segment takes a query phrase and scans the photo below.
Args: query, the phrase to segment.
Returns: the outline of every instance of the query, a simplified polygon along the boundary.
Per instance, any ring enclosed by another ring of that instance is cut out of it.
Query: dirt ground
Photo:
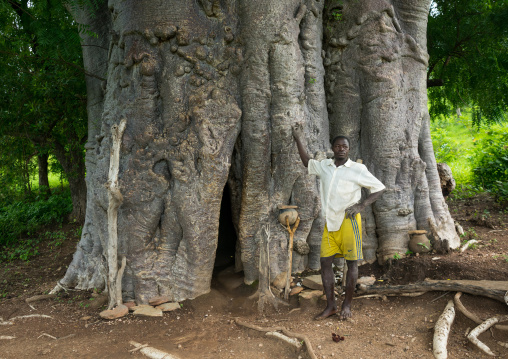
[[[0,322],[12,320],[13,325],[0,325],[0,337],[9,336],[15,339],[0,339],[0,359],[44,357],[53,358],[144,358],[140,352],[129,353],[131,340],[163,350],[179,358],[309,358],[304,350],[299,352],[277,339],[266,337],[262,333],[236,325],[235,318],[263,327],[279,326],[307,336],[319,358],[343,357],[348,358],[432,358],[432,340],[434,323],[455,293],[430,292],[418,297],[390,297],[385,301],[375,298],[353,300],[353,320],[343,322],[334,317],[317,323],[312,318],[322,310],[324,302],[315,307],[295,309],[299,307],[294,298],[289,306],[280,306],[278,311],[270,310],[263,316],[258,315],[256,305],[245,297],[252,289],[233,292],[227,290],[214,278],[211,292],[192,301],[184,301],[180,310],[166,313],[160,318],[135,317],[131,315],[115,321],[101,320],[94,305],[98,301],[90,290],[65,293],[56,298],[34,303],[35,311],[23,301],[29,297],[47,292],[64,273],[72,257],[78,238],[74,238],[55,248],[49,242],[40,246],[41,254],[29,262],[0,263]],[[467,279],[508,280],[508,211],[485,194],[468,200],[448,200],[452,215],[467,231],[465,238],[476,238],[482,241],[477,246],[462,253],[455,252],[449,255],[433,254],[405,257],[393,261],[390,266],[366,265],[360,267],[360,276],[374,275],[384,283],[405,284],[427,279]],[[487,358],[465,338],[465,333],[476,325],[458,312],[448,342],[448,358]],[[499,314],[508,314],[508,306],[487,298],[464,294],[461,299],[466,308],[483,318]],[[498,345],[497,341],[508,342],[508,331],[494,330],[483,334],[479,337],[500,357],[508,358],[508,349]],[[30,314],[43,314],[51,317],[28,318],[11,320],[16,317]],[[345,337],[344,341],[336,343],[332,339],[332,332]],[[76,233],[76,227],[69,224],[62,229],[67,233]]]

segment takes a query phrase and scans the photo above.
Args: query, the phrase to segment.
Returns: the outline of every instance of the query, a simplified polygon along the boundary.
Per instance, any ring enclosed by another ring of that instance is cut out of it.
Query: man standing
[[[322,320],[338,312],[334,293],[335,279],[332,267],[334,257],[344,257],[348,267],[345,297],[341,308],[340,319],[345,319],[351,317],[351,303],[358,275],[358,260],[363,260],[362,246],[361,211],[377,200],[380,195],[385,191],[385,186],[369,172],[365,165],[351,161],[349,157],[350,140],[345,136],[338,136],[333,139],[331,147],[335,158],[317,161],[310,158],[302,143],[303,130],[300,124],[293,126],[293,133],[300,157],[309,174],[315,175],[320,178],[320,194],[323,216],[325,220],[325,226],[322,238],[320,259],[322,280],[327,302],[327,306],[323,312],[314,318],[318,320]],[[369,189],[371,194],[361,202],[361,187]]]

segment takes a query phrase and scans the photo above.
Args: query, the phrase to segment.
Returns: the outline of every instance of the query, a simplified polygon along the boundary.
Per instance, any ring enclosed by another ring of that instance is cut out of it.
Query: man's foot
[[[345,303],[345,301],[342,305],[342,307],[340,315],[340,320],[345,320],[352,317],[351,308],[350,303]]]
[[[333,308],[327,308],[320,314],[313,319],[315,320],[323,320],[337,313],[338,313],[338,309],[335,307],[331,307]]]

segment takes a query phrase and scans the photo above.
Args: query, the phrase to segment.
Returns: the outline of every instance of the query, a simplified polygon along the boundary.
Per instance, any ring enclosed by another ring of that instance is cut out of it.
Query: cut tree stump
[[[375,285],[370,286],[360,285],[358,290],[358,294],[389,294],[415,292],[438,291],[452,291],[484,296],[505,303],[505,295],[508,290],[508,281],[494,281],[482,280],[478,281],[472,280],[432,280],[426,279],[425,281],[406,285],[389,285],[385,286]]]

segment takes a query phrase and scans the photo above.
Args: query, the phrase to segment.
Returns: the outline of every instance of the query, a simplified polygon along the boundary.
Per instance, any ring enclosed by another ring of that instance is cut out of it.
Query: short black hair
[[[332,148],[334,144],[338,139],[344,139],[347,141],[349,148],[350,146],[351,141],[350,140],[347,136],[341,135],[334,137],[331,144],[332,144]]]

